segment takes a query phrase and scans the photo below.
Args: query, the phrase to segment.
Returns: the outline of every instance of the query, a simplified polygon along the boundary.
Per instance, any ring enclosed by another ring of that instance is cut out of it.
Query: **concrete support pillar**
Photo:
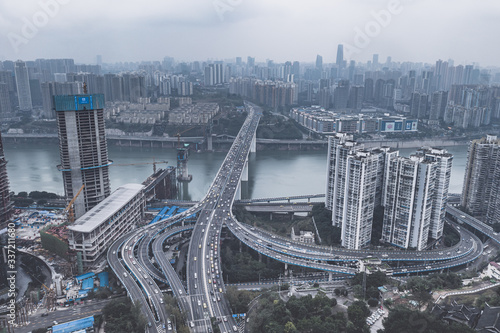
[[[271,211],[270,215],[270,219],[272,222],[272,220],[273,215]]]
[[[207,136],[207,149],[208,151],[212,151],[213,149],[212,136],[213,135],[209,134]]]
[[[285,263],[285,274],[287,274],[288,270],[288,263]]]
[[[241,200],[241,180],[238,184],[236,191],[235,198],[235,200]]]
[[[242,181],[248,181],[248,157],[247,155],[245,162],[242,173],[241,180]]]
[[[262,262],[262,253],[259,252],[259,262]]]
[[[250,152],[255,153],[256,151],[256,133],[254,133],[250,146]]]
[[[243,242],[239,241],[239,251],[241,254],[242,250],[242,243]]]
[[[328,281],[332,281],[333,279],[333,274],[334,273],[330,272],[328,274]]]

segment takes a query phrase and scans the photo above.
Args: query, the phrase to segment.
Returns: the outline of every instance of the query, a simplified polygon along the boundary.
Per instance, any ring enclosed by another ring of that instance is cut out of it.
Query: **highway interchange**
[[[220,238],[222,227],[226,226],[240,241],[261,254],[290,265],[315,269],[328,272],[331,276],[351,276],[360,270],[355,264],[361,259],[376,258],[382,261],[398,263],[388,274],[404,276],[413,273],[436,271],[469,263],[481,255],[483,248],[481,241],[472,233],[464,228],[449,222],[460,235],[460,241],[454,247],[426,251],[392,250],[351,250],[299,243],[241,223],[232,214],[233,201],[238,198],[239,187],[248,162],[248,155],[252,146],[262,110],[253,104],[245,103],[248,116],[204,198],[185,211],[151,225],[132,230],[115,241],[108,251],[107,257],[110,266],[127,290],[133,302],[141,304],[142,311],[147,320],[147,331],[161,333],[176,330],[163,304],[162,293],[157,282],[167,283],[178,301],[180,308],[186,316],[191,332],[211,332],[212,326],[210,318],[214,317],[221,332],[237,332],[237,325],[225,296],[225,288],[222,276],[220,256]],[[187,281],[182,281],[173,268],[164,252],[163,245],[171,236],[191,233],[187,261]],[[469,223],[476,228],[483,228],[487,236],[494,238],[498,236],[477,221]],[[465,219],[462,212],[450,209],[446,211],[457,219]],[[195,225],[183,223],[194,215],[197,219]]]

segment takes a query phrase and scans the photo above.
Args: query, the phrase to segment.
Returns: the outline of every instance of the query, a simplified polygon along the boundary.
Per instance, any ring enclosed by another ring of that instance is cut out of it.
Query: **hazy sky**
[[[500,44],[497,36],[500,31],[500,0],[473,1],[469,0],[307,0],[144,0],[140,1],[118,0],[2,0],[0,4],[0,60],[31,60],[37,58],[73,58],[79,63],[95,63],[95,55],[101,54],[104,62],[160,60],[169,55],[179,60],[202,60],[254,56],[258,62],[270,59],[280,62],[295,60],[313,62],[318,54],[322,55],[324,63],[335,62],[337,44],[344,43],[349,60],[365,61],[371,59],[373,53],[378,53],[381,63],[390,55],[394,61],[434,62],[438,59],[455,59],[455,64],[478,63],[482,66],[500,66]]]

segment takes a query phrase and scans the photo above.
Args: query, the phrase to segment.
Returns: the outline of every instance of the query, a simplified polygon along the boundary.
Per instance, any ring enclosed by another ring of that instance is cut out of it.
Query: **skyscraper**
[[[316,62],[316,69],[320,71],[324,70],[323,69],[323,59],[321,55],[317,55]]]
[[[30,87],[28,72],[25,62],[18,60],[15,64],[15,74],[17,91],[19,104],[19,109],[22,111],[32,111],[32,103]]]
[[[341,77],[342,70],[344,66],[343,46],[342,44],[339,44],[337,50],[336,61],[337,73],[337,77]]]
[[[423,148],[417,151],[416,155],[423,156],[425,161],[436,163],[435,176],[434,191],[432,199],[432,207],[429,231],[429,237],[435,239],[439,239],[443,234],[445,214],[445,210],[448,199],[448,193],[453,159],[453,155],[447,152],[447,150],[438,148],[431,148],[425,149]]]
[[[110,194],[110,185],[108,168],[111,163],[108,158],[103,109],[104,105],[104,96],[100,94],[90,95],[84,94],[82,95],[59,95],[54,97],[54,102],[58,126],[59,144],[61,164],[58,168],[62,172],[66,198],[70,200],[75,196],[84,184],[83,190],[74,203],[74,213],[76,219],[95,206]]]
[[[373,216],[376,201],[377,177],[379,173],[381,151],[375,150],[365,150],[363,146],[352,141],[352,136],[344,133],[339,133],[335,136],[329,137],[327,167],[327,175],[326,208],[332,211],[332,224],[342,228],[341,236],[342,246],[351,249],[359,249],[369,244],[371,239]]]
[[[12,215],[13,204],[10,200],[10,196],[9,183],[7,172],[7,162],[4,155],[3,145],[0,132],[0,230],[6,227],[8,221]]]
[[[435,183],[436,169],[436,163],[429,162],[422,156],[413,155],[408,158],[391,155],[386,162],[386,177],[384,183],[384,195],[383,199],[384,211],[382,235],[382,241],[404,248],[412,247],[422,251],[427,246],[432,210],[432,202]]]
[[[468,213],[488,223],[496,222],[493,218],[500,210],[498,203],[500,203],[499,198],[498,187],[500,184],[500,165],[499,156],[500,140],[495,135],[487,135],[486,137],[471,141],[469,145],[462,195],[462,199],[461,204]]]

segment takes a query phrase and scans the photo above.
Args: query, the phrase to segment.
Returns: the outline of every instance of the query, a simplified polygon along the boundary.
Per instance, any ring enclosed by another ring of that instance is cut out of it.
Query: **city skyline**
[[[483,2],[481,6],[465,1],[454,2],[453,8],[445,1],[414,1],[406,0],[342,2],[312,1],[304,8],[303,3],[278,1],[272,3],[217,0],[207,2],[169,3],[151,0],[141,6],[130,2],[80,3],[64,0],[46,0],[41,2],[27,1],[20,4],[9,2],[0,4],[0,28],[3,33],[0,42],[0,59],[73,58],[78,62],[96,63],[96,55],[101,55],[104,63],[123,61],[160,60],[167,56],[188,61],[208,59],[219,60],[230,58],[252,56],[258,61],[270,59],[280,62],[295,60],[314,63],[318,54],[322,56],[324,64],[335,63],[337,44],[344,44],[344,59],[365,62],[373,59],[373,54],[378,54],[378,62],[384,64],[388,55],[396,62],[410,61],[432,63],[437,59],[454,59],[456,64],[477,63],[482,66],[500,66],[495,56],[498,47],[487,43],[485,36],[498,29],[500,24],[494,16],[500,5],[492,1]]]

